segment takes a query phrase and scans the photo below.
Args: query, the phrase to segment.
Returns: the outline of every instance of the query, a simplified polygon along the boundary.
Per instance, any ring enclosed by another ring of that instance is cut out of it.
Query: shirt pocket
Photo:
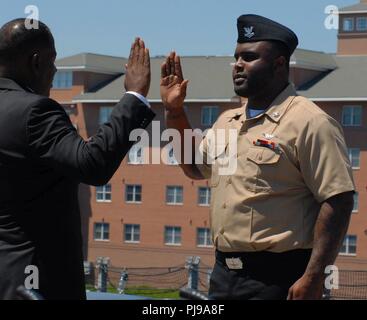
[[[278,190],[279,182],[280,167],[279,163],[281,158],[281,154],[272,150],[268,148],[262,147],[250,147],[248,151],[245,156],[244,173],[243,180],[246,188],[252,192],[259,193],[263,192],[268,193],[274,192]]]

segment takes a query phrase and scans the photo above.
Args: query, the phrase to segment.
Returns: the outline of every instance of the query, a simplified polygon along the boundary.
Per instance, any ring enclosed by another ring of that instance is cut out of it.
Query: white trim
[[[358,14],[367,13],[367,10],[362,10],[364,11],[340,11],[339,14]]]
[[[314,65],[309,63],[305,61],[299,61],[296,59],[295,61],[291,61],[290,64],[290,66],[292,66],[300,68],[309,69],[307,70],[322,71],[334,70],[338,67],[335,66],[319,65]]]
[[[357,254],[343,253],[339,253],[339,256],[343,256],[347,257],[348,256],[353,257],[357,256]]]
[[[212,248],[215,246],[213,245],[197,245],[198,248]]]
[[[185,100],[185,103],[223,103],[240,102],[240,98],[238,97],[239,98],[227,99],[189,99]],[[99,99],[101,100],[95,99],[75,99],[77,100],[72,100],[72,103],[117,103],[121,100],[117,99]],[[162,99],[148,99],[149,103],[162,103]]]
[[[165,243],[166,246],[169,246],[178,247],[183,245],[181,243],[177,244],[173,243]]]
[[[93,72],[107,74],[124,74],[125,71],[122,68],[120,73],[114,70],[95,67],[79,66],[56,66],[57,70],[65,70],[74,71]]]
[[[313,98],[311,97],[307,99],[311,99],[309,100],[314,101],[336,102],[340,102],[347,101],[345,102],[354,101],[367,102],[367,97],[355,97],[355,98],[350,97],[332,98]]]

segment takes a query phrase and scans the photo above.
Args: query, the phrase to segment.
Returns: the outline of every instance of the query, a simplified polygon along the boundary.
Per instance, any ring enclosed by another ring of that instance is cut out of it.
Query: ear
[[[274,69],[275,71],[282,70],[285,66],[286,68],[287,61],[285,57],[284,56],[281,56],[277,57],[274,61]]]
[[[40,71],[40,57],[39,53],[33,53],[30,58],[31,69],[33,74],[35,75],[39,75]]]

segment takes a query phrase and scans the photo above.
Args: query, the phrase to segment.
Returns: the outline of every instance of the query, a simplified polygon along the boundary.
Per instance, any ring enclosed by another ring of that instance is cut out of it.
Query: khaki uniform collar
[[[296,90],[292,84],[289,84],[275,99],[265,113],[259,115],[253,119],[259,118],[266,115],[270,118],[275,122],[279,122],[285,113],[288,107],[293,100],[295,96],[297,96]],[[245,105],[239,108],[231,110],[226,116],[229,122],[234,119],[239,120],[248,120],[246,111],[247,107],[247,102]]]

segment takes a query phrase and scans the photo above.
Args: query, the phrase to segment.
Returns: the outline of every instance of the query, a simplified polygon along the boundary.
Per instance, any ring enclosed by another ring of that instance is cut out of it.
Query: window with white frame
[[[199,187],[198,190],[198,204],[201,206],[208,206],[210,205],[211,193],[211,189],[208,187]]]
[[[144,160],[144,158],[143,147],[138,145],[133,145],[129,152],[128,157],[128,164],[134,165],[138,165],[143,164]]]
[[[354,196],[354,201],[353,212],[358,212],[359,204],[359,196],[358,192],[355,192],[353,198]]]
[[[197,246],[204,247],[210,247],[213,245],[211,239],[211,233],[209,228],[197,228]]]
[[[343,31],[348,31],[346,32],[354,31],[354,18],[344,18],[343,21]]]
[[[206,126],[210,126],[214,124],[217,119],[219,115],[219,108],[216,106],[204,106],[206,107],[202,107],[202,112],[201,119],[202,125]]]
[[[56,89],[69,89],[72,87],[73,83],[73,75],[72,71],[57,71],[54,77],[53,82],[53,88]]]
[[[176,159],[174,155],[174,148],[172,147],[168,149],[167,160],[167,164],[170,165],[178,165],[178,161]]]
[[[343,108],[342,121],[342,125],[345,126],[361,126],[362,122],[362,107],[360,106],[344,106]]]
[[[125,224],[124,227],[124,238],[125,242],[133,243],[137,243],[140,242],[140,225],[136,224]]]
[[[96,189],[96,201],[99,202],[111,202],[112,196],[112,191],[111,184],[106,184],[108,185],[101,186],[97,186]]]
[[[165,239],[165,244],[168,245],[180,245],[181,243],[181,227],[171,226],[166,226],[165,229],[165,235],[164,233]]]
[[[175,205],[179,204],[179,205],[183,204],[183,187],[181,186],[167,186],[166,191],[166,203],[168,204]]]
[[[358,148],[348,148],[348,151],[349,159],[353,169],[359,169],[360,167],[360,149]]]
[[[342,255],[356,255],[357,249],[357,236],[355,235],[346,235],[346,237],[344,239],[343,244],[341,248],[339,253]]]
[[[125,201],[129,203],[141,203],[142,201],[142,186],[140,185],[126,185]]]
[[[99,108],[99,123],[100,125],[105,123],[109,121],[110,117],[111,114],[114,108],[113,106],[103,106]]]
[[[359,31],[367,31],[367,17],[357,17],[356,30]]]
[[[95,223],[94,226],[94,240],[101,241],[105,241],[109,240],[109,223]]]

